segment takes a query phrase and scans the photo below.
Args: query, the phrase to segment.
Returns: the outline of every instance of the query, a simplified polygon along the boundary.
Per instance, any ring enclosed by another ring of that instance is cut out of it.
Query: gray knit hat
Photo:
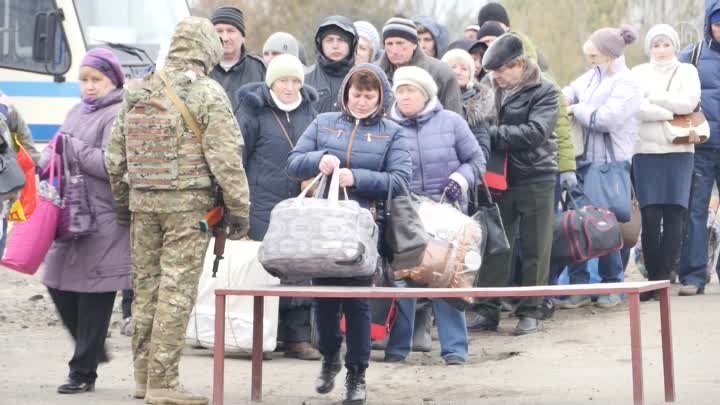
[[[272,52],[283,54],[290,54],[296,57],[299,55],[298,43],[295,37],[288,33],[282,32],[277,32],[270,35],[265,42],[262,49],[263,53]]]
[[[242,11],[235,7],[227,6],[216,9],[211,18],[212,25],[221,24],[226,24],[234,26],[245,36],[245,28],[244,15]]]
[[[402,38],[414,43],[418,43],[418,37],[416,24],[412,20],[398,17],[393,17],[388,20],[383,27],[382,32],[383,41],[388,38],[397,37]]]
[[[638,38],[638,31],[633,27],[629,25],[624,25],[619,28],[603,28],[596,31],[590,36],[589,40],[602,54],[616,59],[623,55],[626,46],[635,42]]]

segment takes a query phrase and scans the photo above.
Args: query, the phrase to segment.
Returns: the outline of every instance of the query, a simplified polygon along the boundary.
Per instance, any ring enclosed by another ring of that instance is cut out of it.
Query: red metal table
[[[368,287],[270,286],[262,288],[216,290],[215,329],[215,342],[225,342],[225,313],[227,296],[254,296],[253,346],[252,356],[251,400],[260,402],[262,398],[262,352],[264,297],[341,298],[461,298],[465,297],[486,298],[506,298],[627,294],[629,303],[633,391],[633,405],[644,405],[642,348],[639,293],[658,290],[660,309],[665,398],[666,402],[675,402],[675,391],[670,308],[670,281],[647,281],[643,282],[612,283],[585,285],[521,287],[450,289]],[[215,344],[214,351],[213,405],[224,405],[224,344]]]

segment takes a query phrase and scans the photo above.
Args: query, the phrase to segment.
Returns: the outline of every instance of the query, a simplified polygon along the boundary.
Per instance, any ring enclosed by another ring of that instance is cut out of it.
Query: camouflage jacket
[[[164,72],[203,132],[202,141],[202,153],[214,179],[223,188],[225,204],[230,213],[236,216],[247,218],[249,209],[249,196],[247,180],[241,157],[243,142],[239,127],[231,110],[229,99],[221,86],[206,75],[219,62],[222,55],[222,46],[213,26],[207,19],[196,17],[187,17],[178,24],[172,39]],[[157,92],[163,84],[159,79],[149,75],[143,81],[128,88],[127,95],[113,129],[105,155],[106,164],[116,205],[123,207],[129,207],[131,211],[154,212],[162,213],[209,209],[213,203],[212,188],[171,191],[141,190],[132,188],[128,183],[128,168],[126,142],[127,134],[127,123],[126,116],[136,103],[153,92]],[[186,135],[195,136],[186,123],[182,129]]]

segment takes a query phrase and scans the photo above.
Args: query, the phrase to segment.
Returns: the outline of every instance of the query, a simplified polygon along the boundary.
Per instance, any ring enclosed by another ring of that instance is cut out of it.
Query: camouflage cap
[[[200,17],[186,17],[177,24],[170,45],[167,57],[168,62],[177,61],[184,61],[197,63],[204,67],[205,73],[209,73],[221,60],[223,53],[223,48],[222,43],[212,23],[208,19]]]

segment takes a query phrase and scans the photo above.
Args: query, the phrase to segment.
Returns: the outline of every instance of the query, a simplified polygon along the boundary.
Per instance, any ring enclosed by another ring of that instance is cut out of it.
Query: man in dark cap
[[[449,66],[439,60],[426,55],[418,45],[418,33],[416,25],[412,20],[399,17],[393,17],[386,22],[382,30],[382,35],[385,49],[385,53],[379,63],[380,66],[391,80],[396,69],[403,66],[416,66],[428,71],[435,81],[438,87],[438,98],[445,109],[462,114],[462,96],[455,74]]]
[[[498,107],[498,124],[487,128],[491,146],[491,159],[507,160],[508,188],[497,201],[509,241],[514,245],[518,229],[523,260],[521,272],[523,286],[547,285],[552,241],[552,225],[554,209],[555,182],[558,171],[556,136],[554,132],[559,113],[558,102],[559,93],[553,84],[542,77],[539,67],[524,51],[522,40],[514,34],[503,34],[489,47],[483,58],[483,67],[487,70],[495,92],[495,103]],[[512,263],[512,250],[505,253],[487,257],[480,272],[478,283],[479,287],[507,287],[511,279]],[[540,329],[543,316],[542,308],[543,298],[522,299],[516,308],[516,316],[520,319],[514,333],[518,335],[533,333]],[[485,318],[484,329],[496,329],[499,321],[500,307],[498,300],[485,300],[475,305],[475,311]]]
[[[502,24],[505,31],[508,31],[510,28],[510,22],[508,14],[505,8],[500,4],[495,2],[487,3],[487,4],[481,8],[478,14],[478,27],[482,27],[486,22],[490,21],[494,21]]]
[[[242,11],[234,7],[219,7],[212,16],[211,20],[218,34],[223,42],[223,60],[214,69],[209,76],[219,82],[225,90],[232,103],[233,111],[237,106],[237,90],[245,84],[253,82],[264,81],[266,70],[265,66],[261,58],[247,53],[245,47],[245,19]]]
[[[353,23],[348,17],[334,15],[323,19],[319,25],[315,38],[317,56],[316,63],[308,68],[305,78],[305,83],[317,90],[319,99],[315,107],[318,113],[322,113],[341,110],[337,100],[343,80],[348,72],[354,65],[355,52],[358,41],[358,35]]]

